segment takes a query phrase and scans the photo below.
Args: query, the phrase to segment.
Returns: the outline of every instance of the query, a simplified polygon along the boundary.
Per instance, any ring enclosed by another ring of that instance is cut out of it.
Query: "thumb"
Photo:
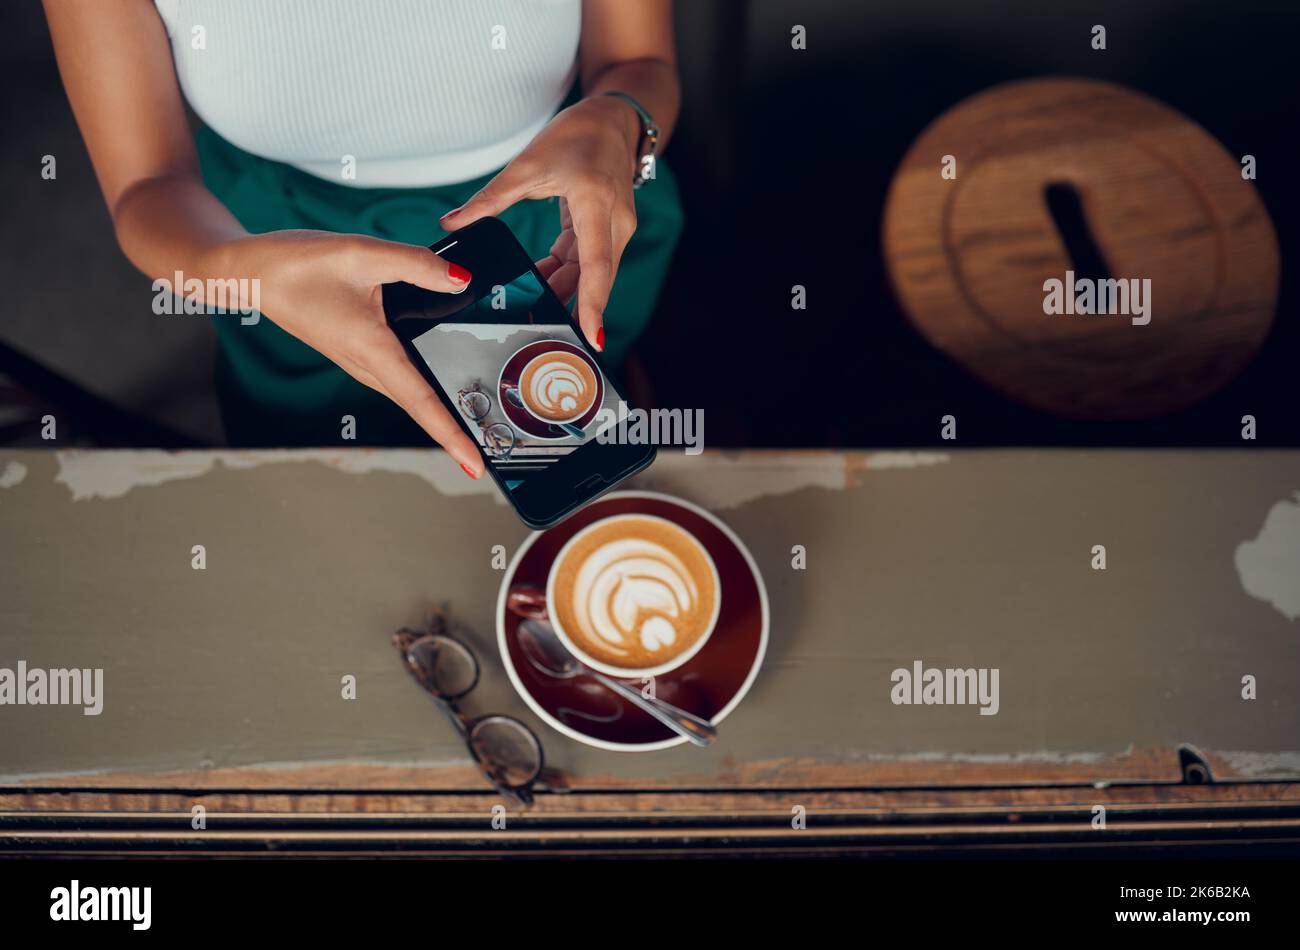
[[[504,169],[466,202],[458,208],[448,212],[440,219],[441,226],[448,231],[455,231],[485,217],[496,216],[522,199],[534,196],[541,183],[529,175],[516,161]]]
[[[466,289],[471,278],[468,270],[441,257],[424,247],[362,236],[358,238],[356,245],[356,263],[367,282],[386,283],[401,281],[430,290],[448,293],[458,293]]]

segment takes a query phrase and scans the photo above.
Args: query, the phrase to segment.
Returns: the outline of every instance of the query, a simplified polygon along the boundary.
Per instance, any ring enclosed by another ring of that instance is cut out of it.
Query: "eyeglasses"
[[[408,670],[420,685],[429,692],[465,742],[478,768],[497,791],[518,805],[525,806],[533,802],[533,787],[543,772],[543,751],[537,736],[522,722],[510,716],[496,714],[469,719],[457,705],[477,686],[480,673],[478,661],[466,645],[449,633],[446,615],[438,610],[430,614],[424,632],[403,628],[394,635],[393,642],[405,659]]]
[[[484,425],[484,421],[492,409],[492,400],[486,393],[478,388],[467,390],[459,390],[457,395],[460,408],[472,421],[478,424],[483,433],[486,448],[493,457],[504,461],[510,458],[516,443],[516,433],[510,425],[501,422]]]

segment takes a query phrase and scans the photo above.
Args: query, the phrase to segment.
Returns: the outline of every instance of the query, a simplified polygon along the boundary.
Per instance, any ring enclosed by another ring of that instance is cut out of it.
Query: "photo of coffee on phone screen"
[[[501,222],[490,218],[476,222],[429,249],[470,271],[472,281],[462,294],[440,293],[406,284],[388,284],[383,287],[383,304],[390,328],[402,341],[413,364],[433,386],[454,418],[477,444],[492,476],[523,520],[532,527],[546,527],[649,463],[655,457],[652,445],[621,445],[595,439],[601,429],[615,424],[629,404],[604,373],[597,358],[563,304],[555,296],[517,240]]]
[[[557,347],[531,358],[520,375],[519,390],[523,406],[544,422],[570,423],[579,418],[593,405],[598,395],[597,378],[598,371],[579,353]]]

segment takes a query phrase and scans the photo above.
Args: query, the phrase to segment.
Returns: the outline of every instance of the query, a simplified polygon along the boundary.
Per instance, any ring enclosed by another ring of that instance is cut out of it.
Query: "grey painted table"
[[[567,740],[538,721],[512,691],[496,654],[491,612],[502,574],[491,565],[494,544],[512,551],[528,533],[488,486],[470,483],[441,452],[324,450],[251,452],[0,452],[0,666],[104,668],[103,710],[97,717],[66,706],[0,705],[0,783],[12,787],[352,788],[475,790],[481,787],[462,746],[400,666],[389,635],[442,600],[468,625],[485,667],[474,710],[511,712],[532,724],[573,789],[740,789],[1174,780],[1179,742],[1204,749],[1220,778],[1291,780],[1300,777],[1300,452],[1066,451],[721,453],[663,457],[634,484],[680,495],[714,510],[748,543],[767,580],[772,606],[772,644],[756,685],[707,751],[686,747],[648,754],[603,752]],[[917,661],[932,666],[999,669],[998,714],[982,716],[975,705],[894,705],[890,674]],[[206,570],[192,569],[193,546],[205,546]],[[356,699],[341,697],[344,675],[356,677]],[[806,570],[791,566],[796,544],[806,549]],[[1256,699],[1243,698],[1243,677],[1255,677]],[[1105,546],[1106,570],[1094,569],[1096,544]]]

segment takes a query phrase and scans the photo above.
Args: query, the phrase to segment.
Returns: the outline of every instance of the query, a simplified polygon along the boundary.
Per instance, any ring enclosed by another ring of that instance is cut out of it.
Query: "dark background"
[[[707,445],[722,446],[914,446],[939,444],[940,416],[957,415],[961,445],[1240,446],[1240,417],[1248,412],[1259,419],[1258,445],[1300,445],[1295,379],[1300,351],[1295,280],[1286,267],[1296,254],[1297,46],[1300,6],[1291,0],[1238,0],[1232,3],[1057,0],[854,2],[821,0],[691,0],[676,5],[685,109],[667,157],[681,184],[688,223],[654,321],[637,354],[659,405],[705,409]],[[1069,75],[1114,81],[1159,99],[1201,124],[1234,155],[1256,155],[1259,188],[1278,235],[1283,269],[1277,320],[1260,354],[1234,382],[1195,408],[1135,423],[1078,423],[1024,408],[985,388],[911,329],[891,297],[881,256],[880,227],[885,192],[900,158],[927,123],[964,98],[1001,81],[1041,75]],[[166,444],[176,435],[204,445],[224,444],[212,390],[213,330],[202,319],[153,315],[149,282],[123,259],[58,78],[39,2],[10,2],[0,48],[7,140],[0,179],[6,221],[0,235],[0,271],[10,298],[0,340],[40,365],[36,367],[7,350],[0,371],[25,385],[0,389],[0,442],[37,444],[29,418],[53,394],[67,406],[81,440],[132,445]],[[796,22],[808,30],[808,50],[792,50],[789,31]],[[808,310],[790,310],[791,285],[808,287]],[[58,156],[58,180],[40,179],[41,156]],[[1106,25],[1108,50],[1090,49],[1092,24]]]

